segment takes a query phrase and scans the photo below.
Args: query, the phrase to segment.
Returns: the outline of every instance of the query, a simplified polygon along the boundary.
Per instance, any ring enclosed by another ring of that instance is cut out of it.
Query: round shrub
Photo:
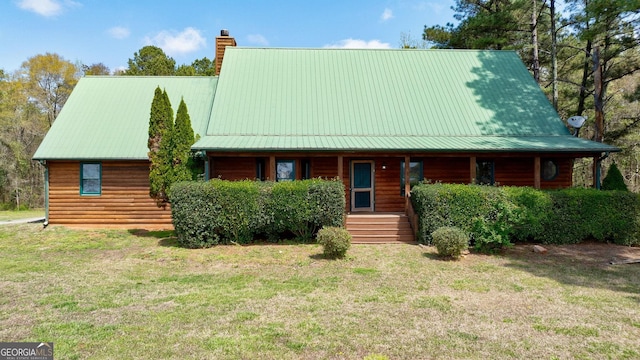
[[[323,246],[323,252],[326,257],[335,258],[343,258],[351,244],[351,234],[346,229],[338,227],[324,227],[317,232],[317,242]]]
[[[468,248],[469,235],[457,227],[440,227],[432,233],[433,244],[436,246],[438,253],[442,256],[452,257],[456,259],[460,257],[463,251]]]

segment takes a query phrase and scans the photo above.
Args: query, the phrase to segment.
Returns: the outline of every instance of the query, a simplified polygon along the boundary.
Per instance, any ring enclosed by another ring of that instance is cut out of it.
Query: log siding
[[[149,195],[149,163],[145,161],[102,161],[101,192],[96,195],[80,195],[80,161],[48,161],[48,224],[80,227],[105,227],[163,229],[172,228],[170,207],[158,208]],[[256,179],[257,163],[262,163],[268,180],[272,161],[283,159],[294,160],[296,164],[296,179],[302,179],[303,162],[310,163],[310,177],[330,179],[341,176],[344,185],[347,209],[351,209],[350,198],[350,165],[353,160],[369,160],[374,162],[375,175],[374,208],[376,212],[401,212],[405,210],[405,199],[401,194],[401,163],[410,155],[360,154],[262,154],[257,156],[250,154],[220,154],[210,157],[210,177],[231,180]],[[423,161],[423,178],[433,182],[469,184],[472,173],[470,163],[475,156],[465,154],[460,156],[427,154],[411,154],[410,161]],[[493,157],[483,154],[482,159],[493,159],[495,166],[495,180],[498,185],[521,186],[535,186],[535,155],[515,157],[498,156]],[[573,159],[558,157],[540,157],[540,161],[553,160],[558,166],[558,175],[550,180],[540,179],[540,188],[546,189],[571,187]],[[339,158],[343,162],[339,168]]]
[[[50,225],[63,225],[77,227],[111,227],[157,229],[172,229],[171,214],[168,206],[164,209],[157,207],[154,201],[149,196],[149,163],[145,161],[102,161],[102,174],[101,193],[97,195],[80,195],[80,161],[47,161],[49,176],[49,203],[48,220]]]

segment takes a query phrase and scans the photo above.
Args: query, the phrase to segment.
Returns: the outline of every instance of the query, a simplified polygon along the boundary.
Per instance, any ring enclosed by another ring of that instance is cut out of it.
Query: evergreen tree
[[[601,188],[603,190],[616,190],[629,191],[625,183],[622,175],[614,161],[609,168],[607,174],[603,180]]]
[[[154,98],[152,102],[149,126],[148,154],[151,162],[150,169],[150,196],[155,199],[158,206],[163,207],[168,201],[167,190],[171,180],[172,166],[172,134],[174,125],[173,120],[173,111],[171,107],[170,101],[166,92],[157,87],[155,91]]]
[[[152,103],[149,127],[148,154],[151,162],[150,169],[150,195],[156,202],[159,207],[164,207],[169,201],[169,190],[172,184],[179,181],[192,180],[192,172],[189,166],[191,157],[191,147],[195,141],[194,132],[192,128],[190,118],[186,104],[182,98],[176,115],[175,124],[173,118],[173,112],[167,92],[162,90],[158,87],[155,92]]]
[[[192,176],[188,166],[188,162],[191,152],[191,146],[195,142],[194,132],[192,128],[190,118],[186,104],[182,98],[177,111],[175,124],[172,139],[173,171],[172,182],[191,180]]]

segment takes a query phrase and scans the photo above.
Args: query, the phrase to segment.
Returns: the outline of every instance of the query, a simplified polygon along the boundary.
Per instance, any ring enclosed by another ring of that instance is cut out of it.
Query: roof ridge
[[[233,50],[231,51],[240,50],[302,50],[300,51],[309,50],[320,50],[349,51],[379,51],[402,52],[470,52],[487,53],[491,52],[500,53],[515,53],[515,50],[509,50],[505,49],[501,50],[489,49],[415,49],[393,48],[348,48],[326,47],[315,48],[313,47],[264,47],[242,46],[235,46],[233,47],[228,47],[226,51]]]

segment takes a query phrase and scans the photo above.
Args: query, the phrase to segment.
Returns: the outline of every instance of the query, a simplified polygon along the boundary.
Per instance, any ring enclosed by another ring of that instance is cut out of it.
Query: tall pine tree
[[[150,195],[159,207],[164,207],[169,201],[169,190],[172,184],[179,181],[192,180],[192,173],[189,167],[189,161],[191,153],[191,147],[195,141],[194,133],[192,127],[186,104],[182,98],[176,116],[175,125],[173,118],[173,112],[167,92],[162,90],[158,87],[155,91],[154,98],[152,102],[149,126],[148,155],[151,163],[150,168]]]
[[[152,102],[149,126],[148,154],[151,162],[150,169],[150,196],[156,200],[156,204],[160,207],[165,206],[168,201],[167,190],[171,180],[172,174],[172,134],[174,125],[173,120],[173,111],[171,107],[170,101],[166,92],[157,87],[154,94],[154,98]]]
[[[172,137],[173,153],[173,175],[172,182],[192,180],[191,172],[188,167],[188,162],[191,152],[191,146],[195,142],[194,132],[192,128],[191,123],[186,104],[182,98],[177,111],[174,129]]]

